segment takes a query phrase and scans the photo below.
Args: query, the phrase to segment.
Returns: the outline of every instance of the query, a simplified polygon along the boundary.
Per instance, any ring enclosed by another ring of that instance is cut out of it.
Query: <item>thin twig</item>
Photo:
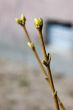
[[[48,60],[50,59],[48,59],[46,51],[44,42],[42,32],[42,30],[38,29],[37,28],[39,36],[42,47],[43,52],[45,61],[46,61],[47,65],[47,67],[46,65],[49,77],[50,83],[53,93],[56,106],[57,109],[59,110],[59,104],[61,108],[61,110],[65,110],[65,108],[63,104],[59,98],[57,94],[57,91],[55,95],[54,94],[56,90],[55,89],[53,80],[51,71],[50,67],[50,63],[48,63],[49,61]]]
[[[48,72],[48,75],[39,57],[34,44],[33,43],[27,31],[25,24],[26,20],[25,16],[22,15],[20,19],[18,18],[16,19],[17,23],[21,25],[23,29],[23,30],[26,34],[28,41],[28,45],[32,50],[33,51],[36,58],[45,76],[45,78],[48,82],[49,83],[53,93],[55,105],[56,105],[56,110],[60,110],[59,106],[60,104],[61,110],[65,110],[63,103],[61,102],[59,98],[55,89],[53,80],[51,71],[50,67],[50,63],[47,61],[49,61],[48,57],[49,58],[46,53],[46,51],[43,39],[42,30],[43,20],[41,19],[40,18],[38,23],[37,19],[35,19],[36,23],[36,27],[38,30],[39,36],[42,46],[42,48],[44,56],[44,63],[47,68]]]

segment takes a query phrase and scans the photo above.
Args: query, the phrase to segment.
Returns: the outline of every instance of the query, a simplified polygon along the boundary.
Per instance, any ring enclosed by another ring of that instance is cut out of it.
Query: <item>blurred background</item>
[[[26,38],[25,40],[25,35],[22,30],[20,26],[19,27],[15,21],[15,17],[20,17],[22,13],[26,16],[27,20],[26,26],[31,37],[36,46],[36,48],[38,52],[41,59],[43,58],[42,52],[38,36],[37,30],[35,29],[34,22],[34,18],[37,17],[37,18],[42,17],[44,21],[43,34],[47,52],[51,53],[52,58],[51,63],[51,67],[53,75],[56,88],[61,99],[64,103],[65,106],[67,110],[72,110],[73,108],[73,12],[72,14],[73,8],[73,1],[71,0],[29,0],[10,0],[0,0],[0,110],[54,110],[55,108],[53,100],[53,95],[52,97],[51,91],[42,74],[42,72],[36,60],[32,51],[28,48]]]

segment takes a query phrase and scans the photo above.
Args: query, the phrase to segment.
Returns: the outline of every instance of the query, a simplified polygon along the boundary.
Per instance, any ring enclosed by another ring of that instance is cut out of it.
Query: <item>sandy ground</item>
[[[54,102],[53,101],[53,97],[50,89],[47,83],[44,79],[44,77],[41,72],[40,69],[34,68],[36,69],[32,69],[31,66],[29,67],[21,62],[17,62],[5,60],[0,60],[0,110],[55,110]],[[67,110],[73,110],[73,76],[67,75],[65,75],[60,73],[55,75],[54,74],[54,78],[55,86],[58,92],[58,94],[63,102]]]

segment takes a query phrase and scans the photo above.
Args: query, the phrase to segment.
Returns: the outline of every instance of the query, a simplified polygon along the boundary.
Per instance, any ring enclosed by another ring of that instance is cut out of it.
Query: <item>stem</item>
[[[58,98],[59,104],[61,108],[61,110],[66,110],[63,104],[59,98],[58,96]]]
[[[48,77],[46,72],[42,64],[37,52],[35,47],[33,43],[32,44],[32,40],[31,40],[29,35],[25,26],[24,25],[23,30],[25,33],[27,37],[28,41],[28,45],[32,50],[33,51],[36,58],[43,72],[45,76],[46,79]]]
[[[60,110],[58,101],[57,94],[56,90],[55,89],[52,76],[50,68],[50,64],[48,67],[47,65],[47,69],[49,74],[50,83],[52,88],[54,99],[54,101],[56,106],[56,110]]]
[[[35,47],[34,44],[32,43],[32,40],[30,38],[29,34],[28,34],[26,27],[24,25],[23,30],[24,31],[27,37],[28,40],[28,44],[30,44],[28,45],[32,50],[34,52],[34,54],[45,76],[45,79],[47,79],[48,82],[49,82],[50,85],[53,90],[54,100],[55,101],[55,104],[57,109],[56,110],[60,110],[59,107],[57,107],[58,99],[57,99],[57,94],[56,95],[55,88],[54,88],[53,81],[51,85],[51,81],[49,77],[47,74],[42,64]],[[43,53],[44,53],[45,59],[47,61],[48,60],[47,57],[46,58],[47,54],[46,54],[45,45],[44,45],[43,37],[42,40],[40,38],[41,42],[43,41],[42,45],[44,46],[42,48],[43,49]],[[59,98],[59,102],[61,105],[64,105],[61,102]],[[52,88],[52,85],[53,85],[53,88]],[[44,50],[45,50],[45,53]],[[49,69],[48,69],[49,72]],[[64,110],[64,109],[61,109]],[[42,36],[42,34],[41,35]],[[63,108],[63,107],[62,108]]]
[[[22,28],[26,35],[29,42],[31,42],[31,40],[26,28],[25,24],[23,28],[22,26]]]
[[[44,56],[44,57],[47,62],[47,58],[46,55],[47,57],[45,46],[44,44],[42,32],[41,31],[43,30],[38,29],[39,38],[41,43]]]
[[[47,75],[47,74],[43,66],[39,57],[35,48],[34,46],[34,50],[32,47],[32,49],[37,60],[45,76],[46,79]]]
[[[51,82],[47,81],[50,83],[51,88],[53,92],[55,105],[56,106],[56,110],[60,110],[59,105],[60,104],[61,109],[64,110],[65,110],[64,106],[57,95],[54,85],[51,71],[50,67],[50,63],[47,67],[46,65],[47,68],[49,77],[48,77],[50,81]],[[43,38],[42,31],[43,30],[37,29],[38,31],[39,36],[42,47],[43,52],[46,63],[48,63],[48,60],[46,51]]]

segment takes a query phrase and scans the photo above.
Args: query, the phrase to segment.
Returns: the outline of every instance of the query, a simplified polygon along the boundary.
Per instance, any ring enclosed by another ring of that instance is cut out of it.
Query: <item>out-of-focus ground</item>
[[[53,95],[52,97],[51,91],[49,87],[42,74],[42,73],[39,68],[30,68],[33,66],[29,66],[25,64],[27,63],[23,63],[19,61],[7,60],[1,59],[0,62],[0,110],[54,110],[55,108],[53,100]],[[67,110],[72,110],[73,108],[73,76],[68,74],[68,75],[60,73],[58,74],[53,74],[54,78],[55,85],[58,92],[58,94],[63,102]]]

